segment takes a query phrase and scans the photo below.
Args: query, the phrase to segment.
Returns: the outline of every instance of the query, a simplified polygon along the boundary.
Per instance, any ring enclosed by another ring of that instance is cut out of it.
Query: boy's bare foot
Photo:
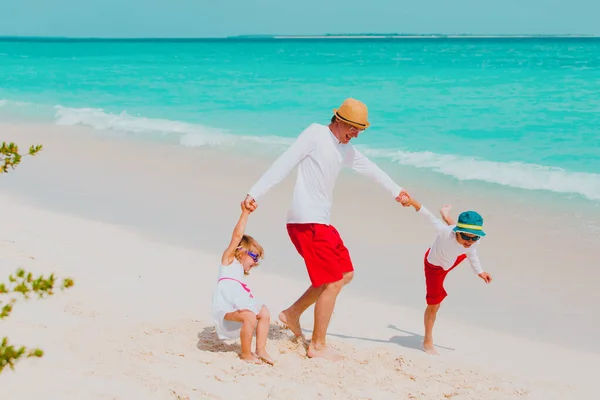
[[[254,364],[261,364],[261,360],[253,353],[252,353],[248,355],[240,355],[240,359],[246,362]]]
[[[293,332],[296,337],[303,337],[303,336],[300,324],[299,317],[297,317],[290,315],[286,311],[282,311],[279,315],[279,320],[285,325]]]
[[[322,358],[327,360],[336,362],[342,360],[343,356],[341,355],[335,350],[330,347],[323,347],[317,350],[311,343],[308,348],[307,355],[310,358]]]
[[[424,352],[430,355],[439,355],[434,346],[433,341],[429,340],[424,340],[423,344],[423,348]]]
[[[262,361],[270,365],[274,365],[274,362],[270,356],[265,350],[262,351],[258,351],[256,352],[256,356]]]

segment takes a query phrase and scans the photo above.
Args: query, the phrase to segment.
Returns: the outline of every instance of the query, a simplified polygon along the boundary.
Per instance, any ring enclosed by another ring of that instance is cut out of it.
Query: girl
[[[239,337],[241,341],[241,351],[240,358],[245,361],[258,364],[263,361],[273,366],[273,362],[266,350],[266,343],[270,325],[270,313],[266,306],[254,297],[250,289],[244,281],[244,276],[249,274],[252,268],[258,266],[259,259],[263,258],[263,248],[253,237],[244,234],[248,216],[253,210],[241,203],[242,212],[237,224],[234,229],[230,243],[223,253],[216,288],[213,295],[213,317],[217,333],[220,339],[225,340]],[[256,327],[256,352],[252,354],[251,349],[252,338]]]

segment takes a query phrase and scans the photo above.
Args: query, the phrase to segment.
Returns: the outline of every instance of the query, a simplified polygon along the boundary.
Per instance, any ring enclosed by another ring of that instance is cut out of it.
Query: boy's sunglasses
[[[463,240],[468,241],[473,241],[475,242],[479,240],[480,238],[480,236],[468,236],[464,233],[463,232],[459,232],[460,235]]]
[[[252,258],[255,263],[258,263],[259,259],[259,258],[258,254],[256,254],[250,251],[247,251],[247,254]]]

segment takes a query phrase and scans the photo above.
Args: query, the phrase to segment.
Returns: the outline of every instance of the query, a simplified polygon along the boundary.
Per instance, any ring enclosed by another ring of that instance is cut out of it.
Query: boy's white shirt
[[[427,258],[428,262],[434,265],[439,266],[446,270],[452,267],[459,255],[466,254],[468,260],[475,274],[479,274],[483,272],[475,247],[480,243],[478,241],[469,248],[464,248],[456,239],[454,229],[455,225],[447,225],[441,220],[431,213],[425,206],[422,205],[418,213],[428,218],[435,228],[437,233],[437,237],[432,246]]]

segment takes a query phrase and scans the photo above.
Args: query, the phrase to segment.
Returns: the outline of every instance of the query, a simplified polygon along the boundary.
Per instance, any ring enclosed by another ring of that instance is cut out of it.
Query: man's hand
[[[397,197],[396,196],[396,201],[400,203],[405,207],[411,206],[410,205],[410,201],[411,199],[409,194],[405,190],[401,190],[401,191]]]
[[[247,195],[243,203],[246,208],[251,212],[255,211],[257,209],[258,205],[255,201],[253,197],[249,195]]]
[[[491,283],[492,279],[490,275],[486,272],[481,272],[483,273],[478,274],[479,277],[487,283],[485,284],[487,284]]]

